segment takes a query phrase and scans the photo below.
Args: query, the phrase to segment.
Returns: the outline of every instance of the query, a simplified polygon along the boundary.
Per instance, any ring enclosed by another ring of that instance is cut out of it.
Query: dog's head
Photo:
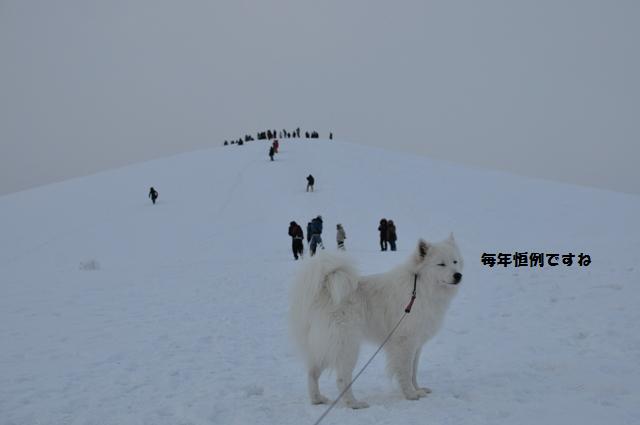
[[[447,287],[455,287],[462,281],[463,259],[458,248],[453,234],[450,234],[449,238],[443,241],[436,243],[430,243],[420,239],[413,257],[414,265],[418,274],[426,277],[428,281]]]

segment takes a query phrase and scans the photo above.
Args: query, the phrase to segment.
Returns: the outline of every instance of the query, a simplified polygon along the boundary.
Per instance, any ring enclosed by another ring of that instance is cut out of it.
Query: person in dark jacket
[[[386,251],[388,246],[387,245],[388,240],[387,237],[387,232],[388,224],[386,218],[381,218],[380,223],[378,228],[380,236],[380,243],[381,251]]]
[[[387,227],[387,239],[389,243],[391,251],[396,251],[396,243],[397,237],[395,224],[394,224],[393,220],[388,220]]]
[[[271,146],[269,150],[269,156],[271,161],[274,161],[274,157],[275,151],[274,146]]]
[[[314,190],[314,185],[315,181],[314,177],[310,174],[306,177],[308,183],[306,189],[307,192],[311,191],[312,193]]]
[[[310,251],[310,255],[315,255],[316,250],[319,245],[323,250],[324,248],[321,236],[323,225],[322,216],[318,216],[311,221],[311,230]]]
[[[152,186],[149,191],[148,197],[151,198],[153,204],[155,204],[158,197],[158,193]]]
[[[288,232],[289,236],[291,236],[292,240],[292,249],[295,261],[300,257],[301,259],[303,255],[303,241],[304,237],[302,229],[294,220],[290,224]]]
[[[336,228],[337,228],[336,238],[338,250],[345,250],[344,242],[346,238],[346,234],[342,225],[341,224],[337,224]]]

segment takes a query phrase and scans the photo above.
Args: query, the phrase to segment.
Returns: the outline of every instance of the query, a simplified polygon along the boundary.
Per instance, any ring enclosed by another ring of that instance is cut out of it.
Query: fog
[[[59,1],[1,0],[0,9],[0,194],[180,152],[221,145],[222,141],[267,128],[317,129],[324,138],[331,130],[337,139],[398,149],[481,167],[501,169],[530,176],[640,194],[640,168],[635,166],[640,150],[640,56],[640,3],[633,1],[407,1],[276,0],[272,1]]]

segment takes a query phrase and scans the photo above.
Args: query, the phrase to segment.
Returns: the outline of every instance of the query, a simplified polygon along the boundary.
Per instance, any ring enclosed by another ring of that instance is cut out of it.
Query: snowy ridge
[[[275,162],[268,161],[266,143],[253,142],[241,147],[216,148],[153,161],[0,197],[0,425],[60,424],[312,424],[324,408],[308,405],[304,370],[287,335],[288,290],[297,265],[292,258],[287,228],[291,219],[306,227],[307,221],[321,213],[325,221],[324,242],[328,249],[335,249],[335,225],[342,222],[347,234],[346,246],[364,273],[380,272],[405,260],[420,237],[438,241],[454,231],[466,261],[464,280],[440,334],[424,348],[419,379],[435,391],[419,402],[407,402],[385,376],[383,359],[379,357],[353,387],[357,395],[372,405],[364,411],[335,408],[325,424],[443,424],[640,423],[640,337],[638,333],[640,288],[640,201],[638,197],[490,172],[337,141],[283,141]],[[587,252],[594,260],[589,267],[489,268],[479,263],[482,252]],[[378,252],[376,227],[381,217],[394,219],[398,232],[398,253]],[[305,193],[305,175],[316,176],[316,192]],[[328,396],[337,395],[331,375],[321,383]],[[145,197],[150,185],[161,195],[156,206]]]

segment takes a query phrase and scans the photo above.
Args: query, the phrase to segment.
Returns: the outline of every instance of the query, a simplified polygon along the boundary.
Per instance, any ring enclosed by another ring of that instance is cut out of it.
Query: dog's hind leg
[[[352,380],[352,374],[357,362],[359,351],[358,345],[345,342],[342,346],[340,351],[338,354],[338,364],[336,365],[337,383],[337,387],[341,394],[344,392],[343,398],[347,406],[354,409],[366,408],[370,406],[365,402],[357,400],[353,394],[352,390],[349,386]]]
[[[393,343],[387,346],[388,368],[392,375],[396,376],[398,382],[405,397],[410,400],[419,400],[420,394],[417,390],[414,384],[415,378],[414,376],[416,351],[406,340],[400,340],[398,341],[389,341]]]
[[[365,408],[369,407],[368,403],[361,401],[357,400],[353,394],[352,389],[347,387],[351,383],[352,377],[352,369],[346,370],[339,369],[337,372],[337,383],[338,389],[341,394],[344,390],[344,401],[347,406],[354,409],[358,409]]]
[[[322,372],[321,369],[314,366],[310,366],[308,372],[308,390],[310,399],[312,404],[327,404],[331,401],[329,399],[321,394],[319,388],[319,378]]]
[[[415,354],[413,362],[412,381],[413,385],[417,392],[419,397],[424,397],[433,391],[429,388],[425,387],[420,387],[417,382],[417,375],[418,365],[421,353],[421,348],[418,348]]]

